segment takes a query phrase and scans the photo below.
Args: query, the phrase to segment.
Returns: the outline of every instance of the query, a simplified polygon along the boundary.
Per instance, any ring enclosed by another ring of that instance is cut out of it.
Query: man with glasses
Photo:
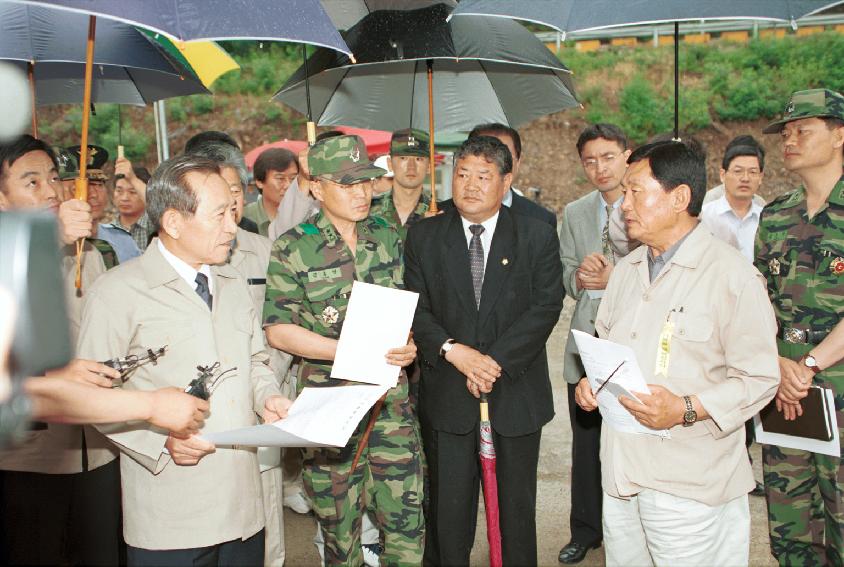
[[[715,236],[738,248],[749,261],[753,261],[753,249],[755,236],[764,202],[760,203],[757,194],[763,178],[765,152],[756,140],[749,136],[740,136],[738,145],[732,141],[728,146],[722,161],[720,177],[724,187],[724,195],[704,205],[701,214],[701,220]]]
[[[621,181],[627,168],[626,160],[630,153],[626,136],[617,126],[610,124],[593,124],[582,131],[576,146],[587,178],[595,190],[568,205],[563,213],[560,235],[560,249],[566,293],[577,301],[570,328],[591,334],[595,332],[594,323],[602,294],[614,264],[613,252],[609,242],[609,222],[612,211],[620,206],[622,199]],[[600,446],[601,418],[597,412],[584,412],[575,404],[574,394],[577,383],[585,374],[574,340],[570,335],[565,352],[564,377],[568,385],[569,415],[573,439],[571,486],[572,499],[570,517],[571,540],[561,550],[558,558],[561,563],[570,564],[578,563],[584,559],[589,549],[599,547],[602,541],[601,512],[602,493],[599,454]]]

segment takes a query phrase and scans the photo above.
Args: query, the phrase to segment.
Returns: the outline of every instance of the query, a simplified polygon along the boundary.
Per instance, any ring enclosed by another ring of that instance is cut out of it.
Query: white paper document
[[[385,358],[388,350],[407,344],[418,298],[417,293],[354,281],[331,373],[332,378],[342,379],[394,387],[397,383],[401,368],[388,364]]]
[[[841,458],[841,449],[837,419],[835,408],[833,390],[826,388],[820,388],[832,422],[831,426],[833,437],[832,441],[827,441],[764,431],[759,415],[754,416],[755,440],[761,444],[766,444],[812,452]]]
[[[572,333],[575,339],[592,391],[597,391],[612,374],[611,380],[598,394],[597,400],[602,418],[608,425],[621,432],[641,434],[649,434],[664,437],[670,437],[668,430],[657,430],[649,428],[636,421],[632,414],[619,403],[618,397],[623,395],[633,399],[637,399],[633,392],[650,393],[633,351],[630,347],[595,337],[586,333],[572,329]]]
[[[344,447],[366,413],[387,390],[387,386],[371,385],[355,385],[355,386],[304,388],[291,407],[287,417],[277,422],[221,432],[205,433],[200,436],[216,445],[229,446],[308,447]]]

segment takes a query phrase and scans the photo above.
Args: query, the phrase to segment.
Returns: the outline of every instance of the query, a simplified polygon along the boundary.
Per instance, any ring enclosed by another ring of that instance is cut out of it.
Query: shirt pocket
[[[714,337],[714,324],[713,319],[709,314],[700,312],[674,313],[674,327],[670,347],[669,355],[668,376],[677,379],[689,380],[693,383],[703,378],[705,362],[711,356],[712,344]]]
[[[305,283],[305,292],[311,313],[314,319],[314,326],[313,331],[323,336],[338,338],[340,333],[351,293],[352,282],[337,278]]]

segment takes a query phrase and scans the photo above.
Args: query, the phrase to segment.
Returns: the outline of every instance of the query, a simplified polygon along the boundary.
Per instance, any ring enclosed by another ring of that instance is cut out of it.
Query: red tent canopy
[[[389,153],[392,133],[384,131],[363,129],[343,126],[335,128],[347,135],[357,135],[363,139],[370,157],[374,157]],[[297,154],[303,149],[307,147],[307,142],[303,140],[281,140],[260,146],[253,149],[244,156],[247,167],[251,170],[259,155],[267,149],[276,148],[285,148]]]

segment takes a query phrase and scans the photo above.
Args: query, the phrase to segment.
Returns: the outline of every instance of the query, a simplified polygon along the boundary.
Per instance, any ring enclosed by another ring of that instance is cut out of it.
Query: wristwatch
[[[690,396],[682,396],[685,404],[686,410],[683,416],[683,426],[686,427],[693,425],[697,420],[697,414],[694,408]]]
[[[811,353],[808,353],[801,358],[802,364],[811,370],[816,374],[820,373],[822,371],[817,364],[817,361]]]
[[[446,354],[453,348],[455,341],[454,339],[450,338],[442,345],[439,354],[441,357],[445,357]]]

